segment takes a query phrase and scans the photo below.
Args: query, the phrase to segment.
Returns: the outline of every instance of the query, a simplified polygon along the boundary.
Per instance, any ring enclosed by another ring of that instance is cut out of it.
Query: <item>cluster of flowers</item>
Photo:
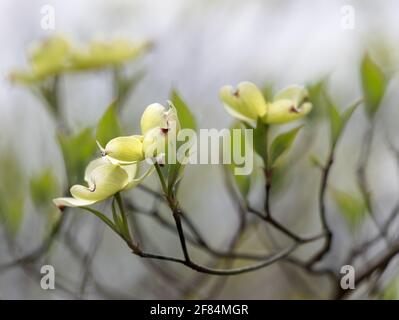
[[[145,109],[140,122],[142,135],[123,136],[112,139],[104,147],[100,146],[102,157],[93,161],[87,166],[84,179],[89,186],[75,185],[70,189],[72,197],[55,199],[54,203],[59,207],[69,206],[73,207],[86,206],[106,199],[119,192],[136,186],[154,171],[152,165],[141,177],[136,178],[139,163],[147,159],[154,159],[158,162],[162,162],[162,158],[165,158],[165,146],[168,142],[168,137],[176,136],[180,128],[177,112],[172,104],[167,108],[160,104],[155,103],[150,105]],[[226,110],[236,118],[249,124],[255,126],[258,119],[267,124],[285,123],[301,118],[311,110],[312,106],[308,101],[306,89],[298,86],[292,86],[283,90],[275,96],[272,102],[266,102],[260,90],[253,84],[249,82],[241,82],[235,90],[230,86],[223,87],[220,92],[220,98],[224,102]]]
[[[273,101],[269,102],[265,101],[263,94],[255,84],[248,82],[241,82],[235,90],[232,86],[225,86],[220,89],[220,97],[224,104],[226,110],[230,115],[255,127],[258,119],[267,124],[280,124],[296,120],[303,117],[311,111],[312,105],[308,100],[308,93],[305,88],[296,85],[290,86],[282,90],[274,96]]]
[[[180,127],[176,109],[170,104],[168,109],[159,103],[155,103],[148,106],[142,115],[140,123],[141,127],[142,135],[121,136],[113,139],[108,142],[105,147],[100,146],[102,157],[90,162],[85,171],[85,175],[84,179],[89,186],[75,185],[71,187],[70,192],[73,197],[61,198],[54,199],[54,203],[59,207],[69,206],[72,207],[87,206],[106,199],[121,191],[135,187],[149,175],[153,172],[153,167],[148,168],[142,176],[137,178],[138,167],[139,163],[147,159],[153,159],[160,163],[165,156],[164,151],[168,141],[168,136],[176,135]]]
[[[29,69],[24,71],[16,70],[11,73],[11,80],[26,84],[31,84],[43,81],[49,77],[65,72],[71,72],[85,70],[104,68],[121,64],[125,62],[136,58],[151,45],[147,42],[139,42],[135,43],[125,39],[116,39],[108,42],[102,41],[93,41],[85,48],[72,45],[69,41],[60,36],[55,36],[35,45],[31,50],[29,57]]]

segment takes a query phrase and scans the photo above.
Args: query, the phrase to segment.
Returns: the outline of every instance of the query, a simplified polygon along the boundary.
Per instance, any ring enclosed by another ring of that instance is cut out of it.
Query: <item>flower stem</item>
[[[165,179],[159,164],[157,163],[155,163],[154,166],[156,170],[161,183],[162,189],[165,195],[168,194],[168,191]]]
[[[128,223],[126,214],[121,196],[119,192],[115,194],[115,197],[121,214],[123,225],[123,231],[122,231],[125,237],[130,241],[132,240],[129,229],[129,225]]]

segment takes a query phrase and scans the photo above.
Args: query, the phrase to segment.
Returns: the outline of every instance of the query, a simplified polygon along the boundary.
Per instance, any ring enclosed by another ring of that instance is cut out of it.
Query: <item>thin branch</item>
[[[325,235],[325,242],[323,246],[319,252],[308,262],[308,266],[312,266],[316,263],[319,262],[330,249],[331,247],[333,234],[331,230],[328,225],[327,218],[325,200],[325,196],[327,188],[329,175],[333,164],[334,158],[335,146],[333,146],[330,151],[326,164],[322,170],[322,175],[320,183],[319,196],[319,200],[318,198],[320,216],[323,232]]]
[[[298,244],[294,244],[275,254],[270,255],[269,258],[259,263],[245,267],[227,270],[221,269],[215,269],[206,267],[195,263],[191,261],[186,261],[186,260],[169,256],[153,254],[145,252],[140,249],[136,247],[132,248],[133,253],[143,258],[147,258],[173,262],[185,265],[190,268],[198,272],[214,275],[226,276],[235,275],[246,273],[257,270],[263,268],[283,259],[285,257],[292,253],[298,246]]]
[[[50,232],[40,246],[32,252],[28,254],[13,261],[0,265],[0,272],[14,267],[19,265],[26,264],[30,264],[35,262],[45,255],[48,252],[57,236],[58,236],[67,218],[65,213],[63,213],[54,224]]]
[[[198,228],[191,220],[184,210],[180,208],[180,214],[182,222],[185,223],[192,233],[193,233],[194,237],[184,232],[185,237],[186,241],[200,249],[204,250],[210,254],[216,257],[230,259],[257,260],[257,261],[267,259],[269,255],[261,254],[238,252],[227,250],[222,250],[214,248],[211,246]],[[149,212],[145,210],[137,208],[135,204],[128,200],[127,202],[127,206],[129,210],[134,210],[139,213],[143,213],[155,219],[163,226],[167,229],[172,232],[176,230],[176,226],[161,216],[158,210],[153,210]],[[302,239],[301,243],[305,243],[314,241],[318,239],[323,235],[319,235],[314,237],[306,239]],[[153,191],[149,188],[150,192]]]
[[[260,212],[252,207],[248,207],[248,212],[249,212],[255,215],[266,222],[267,222],[275,228],[290,238],[299,243],[302,244],[314,241],[324,237],[326,235],[322,233],[318,235],[309,237],[301,237],[297,235],[282,225],[277,221],[273,218],[271,214],[265,216]]]
[[[372,263],[372,264],[356,274],[355,282],[357,286],[370,277],[375,272],[379,270],[384,270],[394,257],[395,258],[399,253],[399,242],[397,242],[390,250],[383,254]],[[337,290],[336,299],[340,299],[344,298],[347,294],[349,294],[348,290],[343,290],[340,286]]]

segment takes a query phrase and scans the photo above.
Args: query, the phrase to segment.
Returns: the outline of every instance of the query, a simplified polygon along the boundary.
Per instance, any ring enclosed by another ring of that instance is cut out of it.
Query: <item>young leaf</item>
[[[32,177],[30,181],[30,192],[33,203],[38,207],[46,206],[52,203],[51,200],[56,197],[59,193],[59,186],[56,178],[51,170],[52,169],[47,169],[39,174]]]
[[[251,175],[235,175],[235,169],[239,166],[234,161],[234,153],[237,152],[242,154],[249,147],[246,143],[244,131],[245,127],[242,123],[238,122],[232,126],[230,130],[237,129],[241,130],[241,134],[236,136],[231,131],[231,146],[230,150],[231,154],[231,164],[228,166],[232,174],[235,183],[243,198],[246,199],[248,194],[250,190],[251,182]]]
[[[63,134],[59,134],[58,137],[60,143],[64,158],[68,176],[69,182],[71,185],[79,182],[84,173],[85,168],[90,159],[93,155],[96,149],[96,145],[95,140],[93,136],[91,128],[86,128],[77,134],[72,136],[67,135]]]
[[[24,200],[26,197],[23,184],[23,171],[18,160],[13,151],[8,148],[2,148],[2,155],[0,159],[0,223],[3,223],[7,231],[9,231],[11,235],[16,236],[23,219],[24,209]]]
[[[251,176],[249,175],[234,175],[235,182],[244,200],[245,199],[246,199],[249,193],[251,185]]]
[[[309,160],[312,165],[318,168],[323,168],[323,165],[321,161],[315,154],[312,154],[309,156]]]
[[[24,198],[21,192],[13,195],[9,194],[5,203],[0,204],[0,221],[3,222],[8,231],[13,235],[16,235],[21,225],[23,219],[24,211]]]
[[[171,94],[170,99],[172,103],[176,109],[180,124],[182,129],[189,129],[196,130],[196,123],[195,118],[188,106],[185,102],[180,96],[176,90],[172,90]],[[182,175],[182,170],[184,170],[184,166],[178,161],[173,164],[167,164],[165,167],[165,173],[167,177],[168,191],[170,192],[174,191],[176,186],[180,180]],[[178,145],[176,149],[178,150]]]
[[[84,206],[80,207],[78,207],[93,214],[99,218],[112,229],[115,233],[124,237],[124,236],[118,229],[111,219],[110,219],[105,215],[99,211],[96,210],[90,207]]]
[[[167,181],[168,179],[168,188],[169,192],[171,192],[175,186],[178,181],[180,175],[180,171],[184,168],[183,167],[181,163],[177,161],[176,163],[172,164],[168,164]]]
[[[178,116],[180,123],[182,129],[189,129],[196,130],[196,123],[194,115],[193,115],[188,106],[185,102],[180,96],[176,90],[171,91],[171,96],[170,98],[177,111]]]
[[[353,229],[360,225],[360,223],[364,221],[367,212],[365,203],[362,199],[352,194],[339,190],[335,189],[331,189],[332,196],[338,207],[340,211],[346,220],[350,228]]]
[[[330,123],[330,128],[331,142],[333,146],[337,143],[341,135],[353,113],[356,109],[362,102],[362,100],[357,101],[346,109],[341,115],[336,106],[326,94],[325,97],[328,107],[328,111]]]
[[[121,135],[122,133],[121,127],[119,121],[116,110],[116,102],[113,102],[107,109],[100,120],[97,127],[96,138],[98,142],[102,145],[106,145],[107,142],[116,137]]]
[[[291,147],[299,131],[303,126],[302,124],[301,126],[297,127],[279,135],[275,138],[270,148],[270,161],[272,166],[276,163],[279,158]]]
[[[327,78],[322,78],[306,86],[308,90],[309,94],[309,100],[315,108],[311,111],[306,118],[309,121],[315,122],[324,116],[327,110],[327,104],[324,98],[324,94],[326,86]]]
[[[399,298],[399,278],[397,277],[393,279],[383,288],[383,289],[379,294],[379,299],[386,300],[398,300]]]
[[[268,126],[261,121],[262,120],[258,118],[257,124],[255,130],[254,128],[253,137],[253,146],[255,151],[263,160],[266,165],[267,161],[267,144]]]
[[[124,104],[124,103],[135,89],[140,82],[144,77],[145,73],[144,71],[140,71],[129,76],[122,75],[122,71],[117,68],[114,71],[114,80],[115,84],[114,84],[117,88],[117,94],[118,98],[115,102],[116,105],[115,110],[118,111]]]
[[[122,232],[123,228],[123,224],[122,219],[118,214],[115,207],[115,199],[113,199],[111,204],[112,214],[114,222],[116,229],[120,232]]]
[[[372,118],[379,108],[380,104],[385,92],[387,84],[387,80],[384,74],[380,68],[371,58],[368,54],[365,54],[362,60],[361,65],[361,79],[363,91],[364,96],[366,104],[366,111],[369,117]]]
[[[330,124],[330,136],[332,145],[335,145],[337,142],[342,130],[342,120],[339,112],[338,109],[327,94],[325,94],[325,99],[327,103],[329,120]]]
[[[262,89],[262,93],[266,101],[272,101],[274,95],[273,92],[273,85],[271,83],[267,83]]]

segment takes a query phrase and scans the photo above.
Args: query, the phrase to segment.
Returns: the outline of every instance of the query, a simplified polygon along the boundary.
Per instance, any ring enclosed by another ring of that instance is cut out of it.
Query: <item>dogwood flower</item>
[[[81,49],[76,49],[71,52],[70,61],[70,69],[75,70],[96,69],[121,64],[127,61],[135,59],[142,53],[150,47],[149,42],[137,42],[139,43],[132,42],[126,39],[115,39],[109,42],[93,41],[87,48]]]
[[[308,93],[306,89],[296,85],[287,87],[274,96],[273,101],[269,102],[265,101],[261,91],[253,83],[247,82],[241,82],[235,90],[232,86],[225,86],[220,89],[220,98],[224,103],[226,111],[234,117],[255,127],[258,117],[263,122],[267,124],[276,124],[289,122],[301,118],[311,111],[313,105],[307,99]]]
[[[169,102],[169,109],[158,103],[154,103],[147,107],[142,116],[140,123],[142,132],[144,135],[143,146],[143,150],[146,158],[156,157],[160,158],[164,158],[165,154],[167,151],[167,145],[173,146],[172,141],[168,138],[172,137],[176,137],[178,132],[180,129],[180,124],[175,107]]]
[[[53,201],[57,207],[61,208],[66,206],[71,207],[78,207],[91,205],[104,200],[112,196],[121,191],[132,188],[139,184],[144,178],[153,171],[148,170],[141,178],[136,178],[137,168],[136,164],[122,166],[112,163],[108,159],[103,157],[90,162],[85,171],[84,179],[88,186],[79,185],[75,185],[70,188],[71,197],[63,197],[54,199]]]
[[[267,112],[268,106],[263,96],[262,92],[258,89],[256,85],[250,82],[240,82],[235,90],[231,85],[223,86],[220,91],[220,99],[224,102],[224,106],[227,112],[234,117],[250,124],[254,126],[256,124],[257,118],[263,118]]]
[[[102,148],[102,155],[108,158],[113,163],[122,165],[133,164],[138,162],[144,160],[143,143],[144,136],[138,135],[133,135],[131,136],[127,136],[117,137],[111,140],[106,144],[105,148]]]
[[[66,39],[60,36],[55,36],[50,38],[49,38],[42,42],[34,45],[29,56],[29,70],[25,71],[19,71],[19,70],[11,72],[10,77],[12,81],[17,81],[26,84],[31,84],[37,82],[42,81],[48,77],[55,75],[63,71],[67,68],[68,60],[68,55],[70,51],[70,44]]]
[[[176,110],[171,103],[169,109],[158,103],[153,103],[146,108],[142,115],[140,123],[142,132],[144,135],[150,130],[155,128],[159,128],[166,132],[169,132],[169,130],[174,130],[178,131],[180,128],[180,126]]]
[[[18,70],[11,72],[10,77],[12,81],[16,81],[28,85],[43,81],[48,77],[56,75],[62,72],[75,71],[104,68],[112,66],[119,65],[136,58],[150,47],[150,42],[133,42],[126,39],[115,39],[108,42],[93,41],[87,48],[76,48],[69,43],[66,39],[60,36],[53,36],[34,46],[29,57],[29,68],[26,72]]]
[[[267,113],[263,120],[267,123],[271,124],[275,124],[284,123],[292,121],[299,119],[303,117],[310,112],[312,108],[312,104],[308,100],[308,93],[306,89],[300,86],[293,85],[286,88],[281,91],[274,96],[273,103],[269,104]]]
[[[176,110],[172,105],[168,109],[159,103],[155,103],[148,106],[143,113],[140,123],[141,127],[142,135],[136,135],[124,137],[118,137],[109,141],[104,148],[101,147],[103,155],[109,159],[112,163],[123,165],[136,163],[145,159],[156,157],[162,158],[162,154],[166,152],[168,137],[175,136],[180,128]]]

